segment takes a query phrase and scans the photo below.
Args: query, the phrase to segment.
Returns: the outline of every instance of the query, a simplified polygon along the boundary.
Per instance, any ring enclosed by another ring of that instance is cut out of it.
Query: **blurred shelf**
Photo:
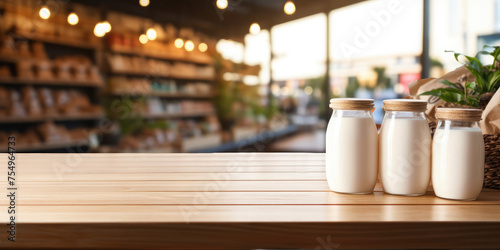
[[[122,149],[117,146],[100,146],[97,152],[100,153],[175,153],[178,151],[173,147],[164,147],[166,146],[152,148],[148,149],[140,149],[136,150],[126,149]]]
[[[56,36],[36,35],[24,34],[20,33],[16,35],[16,39],[21,39],[36,41],[46,43],[71,47],[79,48],[83,49],[96,50],[102,47],[98,40],[95,42],[88,41],[76,39],[67,38],[60,36]]]
[[[108,49],[114,53],[118,53],[131,55],[142,56],[151,58],[158,59],[173,61],[180,61],[189,63],[202,64],[213,64],[214,60],[212,58],[208,57],[203,58],[197,57],[184,56],[174,55],[159,54],[158,51],[149,51],[144,49],[138,48],[133,48],[121,46],[112,46]]]
[[[48,121],[65,121],[88,120],[95,120],[104,118],[104,113],[95,113],[93,114],[74,114],[64,115],[60,114],[56,115],[31,116],[27,117],[16,117],[0,118],[0,124],[24,123],[32,123]]]
[[[166,78],[178,80],[182,80],[201,81],[214,81],[215,77],[208,77],[188,76],[184,76],[168,74],[164,74],[157,72],[138,72],[119,70],[110,70],[109,73],[116,75],[136,76],[137,77],[151,77]]]
[[[206,153],[223,152],[234,151],[253,144],[259,143],[262,141],[266,141],[294,133],[297,131],[297,126],[292,124],[285,127],[281,129],[273,131],[265,131],[258,134],[249,138],[238,141],[224,143],[218,146],[209,148],[191,151],[189,152],[198,153]]]
[[[176,118],[195,117],[201,117],[215,114],[215,111],[192,111],[188,112],[173,113],[155,114],[142,114],[142,118],[147,119],[167,118]]]
[[[213,94],[198,94],[178,93],[159,92],[143,93],[129,93],[125,92],[121,93],[116,93],[110,92],[109,95],[116,96],[150,96],[154,97],[171,98],[177,98],[206,99],[215,97],[215,95]]]
[[[91,87],[100,88],[104,86],[104,84],[102,83],[88,82],[79,81],[57,80],[59,79],[49,80],[41,80],[25,79],[13,77],[0,77],[0,84],[19,85],[47,85],[54,86],[77,87]]]
[[[61,142],[53,143],[38,143],[29,145],[25,145],[17,146],[14,148],[16,149],[15,153],[26,152],[46,151],[58,149],[70,148],[81,147],[85,147],[89,146],[89,142],[86,140],[82,140],[80,141]],[[0,152],[4,153],[7,152],[7,149],[1,149]]]

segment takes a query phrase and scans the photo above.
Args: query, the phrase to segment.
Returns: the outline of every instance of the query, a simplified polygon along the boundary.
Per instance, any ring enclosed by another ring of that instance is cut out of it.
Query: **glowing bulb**
[[[258,23],[252,23],[249,30],[251,34],[256,34],[260,32],[260,27]]]
[[[157,31],[156,33],[155,29],[151,28],[149,28],[146,33],[147,34],[147,38],[150,40],[155,40],[157,37]]]
[[[198,47],[199,51],[204,52],[206,52],[208,48],[207,44],[205,43],[200,43]]]
[[[68,23],[72,25],[76,25],[79,21],[79,18],[77,14],[73,12],[72,12],[68,15],[67,19]]]
[[[219,9],[226,9],[228,6],[228,0],[217,0],[216,4]]]
[[[147,7],[150,3],[150,1],[148,0],[139,0],[139,4],[143,7]]]
[[[185,47],[186,51],[190,52],[194,50],[194,43],[192,41],[188,40],[185,43]]]
[[[140,43],[142,44],[146,44],[148,42],[148,38],[146,34],[141,34],[139,38]]]
[[[94,31],[94,35],[97,37],[102,37],[106,34],[105,27],[104,28],[103,23],[97,23],[95,26]]]
[[[39,15],[42,19],[46,19],[50,18],[51,14],[50,9],[49,11],[48,7],[44,6],[40,9],[39,14]]]
[[[177,38],[174,42],[175,47],[178,48],[182,48],[184,46],[184,42],[181,38]]]
[[[285,3],[284,7],[284,11],[287,15],[291,15],[295,13],[296,9],[295,4],[291,1],[289,1]]]
[[[107,21],[105,21],[101,23],[102,26],[105,32],[105,33],[109,33],[110,32],[112,28],[109,22]]]

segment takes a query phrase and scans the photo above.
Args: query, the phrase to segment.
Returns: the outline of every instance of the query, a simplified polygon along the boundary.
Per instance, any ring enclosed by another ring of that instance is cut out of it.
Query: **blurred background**
[[[337,97],[375,98],[376,102],[375,122],[382,123],[382,100],[403,97],[408,94],[408,84],[420,78],[438,77],[460,66],[446,49],[473,55],[486,44],[500,45],[500,0],[374,0],[370,1],[304,0],[107,0],[0,0],[0,144],[7,152],[7,136],[16,135],[18,152],[256,152],[324,152],[325,128],[331,113],[328,107],[329,99]]]

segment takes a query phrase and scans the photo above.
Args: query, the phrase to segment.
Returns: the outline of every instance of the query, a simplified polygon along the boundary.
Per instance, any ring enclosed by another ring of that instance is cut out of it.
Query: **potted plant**
[[[449,52],[453,52],[456,60],[460,62],[459,57],[464,56],[467,60],[464,66],[468,69],[475,79],[474,81],[466,82],[465,86],[458,83],[453,83],[444,79],[439,81],[449,87],[435,89],[419,94],[422,95],[429,95],[437,97],[448,103],[472,107],[478,107],[484,110],[496,91],[497,91],[500,85],[500,46],[485,46],[485,48],[490,47],[495,49],[491,52],[483,50],[478,52],[475,57],[468,56],[461,53],[457,53],[453,51],[446,51]],[[493,64],[483,66],[478,57],[485,54],[493,56]]]

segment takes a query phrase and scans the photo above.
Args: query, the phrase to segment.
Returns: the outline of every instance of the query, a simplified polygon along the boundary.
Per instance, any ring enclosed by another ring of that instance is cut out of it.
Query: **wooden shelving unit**
[[[62,114],[52,115],[34,116],[20,117],[16,117],[0,118],[0,124],[26,123],[32,123],[50,121],[66,121],[89,120],[96,120],[104,118],[104,113],[98,113],[94,114]]]
[[[177,92],[175,93],[163,92],[157,91],[159,92],[141,93],[129,93],[125,92],[121,93],[115,93],[111,92],[107,94],[109,95],[116,96],[150,96],[154,97],[171,98],[179,98],[200,99],[207,99],[215,97],[215,95],[213,94],[199,94],[181,93]]]
[[[80,141],[61,142],[53,143],[39,143],[28,145],[22,145],[16,146],[16,152],[34,152],[47,151],[60,149],[69,148],[82,147],[86,147],[90,146],[88,141],[82,141],[84,140]],[[4,153],[8,151],[5,149],[1,149],[0,152]]]
[[[42,35],[38,34],[35,35],[19,33],[15,35],[17,39],[22,39],[58,45],[83,49],[94,50],[101,49],[102,47],[100,41],[96,39],[94,42],[74,39],[62,37],[58,37]]]
[[[118,46],[111,46],[109,49],[111,52],[130,55],[142,56],[150,58],[157,59],[172,61],[177,61],[190,63],[201,64],[214,64],[213,59],[209,57],[203,58],[189,56],[173,55],[169,55],[165,53],[159,52],[157,51],[153,52],[140,48],[133,48]]]
[[[191,111],[191,112],[168,113],[158,114],[142,114],[142,118],[147,119],[163,119],[182,118],[197,117],[201,117],[215,114],[215,111],[199,111],[195,112]]]
[[[214,81],[214,77],[202,77],[190,76],[186,76],[171,74],[163,74],[159,72],[143,72],[123,71],[113,70],[108,72],[110,73],[108,74],[115,75],[124,75],[128,76],[145,77],[155,77],[179,80],[201,81]]]
[[[94,82],[74,81],[62,80],[58,79],[48,80],[26,79],[19,78],[13,77],[0,77],[0,84],[9,85],[34,85],[57,86],[65,86],[69,87],[73,86],[78,87],[91,87],[100,88],[104,86],[104,84],[102,83]]]

